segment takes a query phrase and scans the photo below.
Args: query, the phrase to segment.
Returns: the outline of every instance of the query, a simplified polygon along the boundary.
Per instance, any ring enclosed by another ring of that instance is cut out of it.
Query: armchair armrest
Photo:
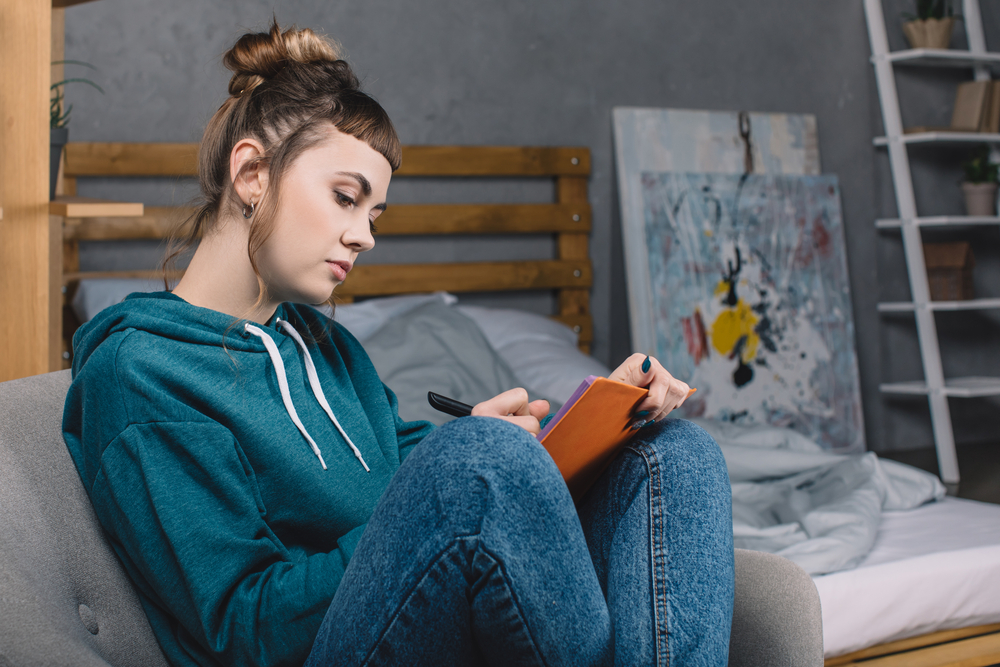
[[[824,657],[820,600],[815,586],[808,574],[789,560],[767,553],[735,549],[735,599],[729,658],[729,667],[767,665],[771,667],[823,667]]]

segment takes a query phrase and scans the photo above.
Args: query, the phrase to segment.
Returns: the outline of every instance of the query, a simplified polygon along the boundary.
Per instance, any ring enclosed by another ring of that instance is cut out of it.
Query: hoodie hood
[[[143,331],[194,344],[225,348],[236,351],[266,352],[266,348],[259,338],[245,333],[243,326],[246,321],[210,309],[194,306],[169,292],[131,293],[120,303],[103,310],[77,330],[73,338],[73,372],[74,378],[86,362],[101,343],[115,333],[131,329]],[[283,303],[272,318],[285,318],[287,314]]]

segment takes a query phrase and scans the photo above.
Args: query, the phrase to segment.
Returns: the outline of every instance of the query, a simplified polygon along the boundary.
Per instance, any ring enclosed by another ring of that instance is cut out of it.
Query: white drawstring
[[[301,336],[290,323],[279,318],[275,321],[294,339],[302,351],[310,385],[315,397],[330,419],[350,447],[356,457],[361,463],[366,471],[370,471],[361,453],[338,421],[326,398],[319,380],[313,360]]]
[[[325,470],[327,467],[318,446],[309,434],[300,420],[291,399],[283,362],[276,345],[271,337],[259,327],[246,323],[245,329],[260,338],[264,344],[271,359],[275,370],[283,403],[290,417],[299,430],[306,439]]]

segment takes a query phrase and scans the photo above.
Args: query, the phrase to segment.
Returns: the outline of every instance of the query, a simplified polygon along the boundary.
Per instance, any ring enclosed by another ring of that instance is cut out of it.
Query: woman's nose
[[[372,224],[365,214],[362,219],[354,220],[345,231],[343,240],[345,244],[356,249],[360,252],[364,252],[373,248],[375,244],[374,237],[371,230]]]

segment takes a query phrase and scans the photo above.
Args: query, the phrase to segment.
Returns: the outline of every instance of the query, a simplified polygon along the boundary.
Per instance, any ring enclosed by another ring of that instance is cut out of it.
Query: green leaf
[[[97,68],[91,64],[82,61],[72,60],[58,60],[56,61],[52,61],[51,65],[66,64],[72,64],[84,66],[97,71]]]
[[[84,83],[98,90],[102,94],[106,93],[98,84],[84,78],[75,77],[65,79],[50,85],[50,90],[54,91],[50,106],[50,128],[64,128],[68,122],[72,105],[68,105],[63,111],[64,96],[63,87],[70,83]],[[98,69],[92,65],[82,61],[72,60],[60,60],[51,62],[55,65],[60,64],[79,65],[96,70]]]
[[[962,163],[966,182],[973,183],[996,182],[998,177],[998,171],[1000,171],[1000,165],[989,162],[990,155],[988,147],[984,146],[977,150],[971,159]]]
[[[76,82],[88,84],[103,94],[105,91],[97,84],[87,79],[79,78],[69,78],[56,83],[51,84],[50,89],[54,90],[55,89],[66,84]]]

